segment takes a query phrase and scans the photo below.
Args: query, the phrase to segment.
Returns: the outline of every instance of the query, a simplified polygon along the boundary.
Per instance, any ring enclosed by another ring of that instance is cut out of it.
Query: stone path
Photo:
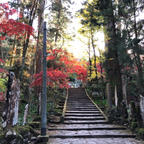
[[[90,100],[85,93],[84,89],[69,89],[69,95],[67,105],[67,109],[65,115],[65,119],[63,124],[56,125],[55,127],[49,127],[49,136],[50,136],[48,144],[144,144],[144,142],[143,141],[139,141],[135,139],[135,135],[133,134],[128,130],[124,127],[116,125],[109,124],[106,120],[102,114],[93,104]]]

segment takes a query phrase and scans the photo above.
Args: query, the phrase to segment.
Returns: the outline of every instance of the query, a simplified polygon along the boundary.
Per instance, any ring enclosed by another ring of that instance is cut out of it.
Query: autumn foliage
[[[12,16],[14,14],[18,14],[18,12],[14,9],[10,7],[8,3],[3,3],[1,4],[0,5],[0,40],[5,40],[6,36],[9,36],[10,37],[14,35],[17,37],[15,38],[18,38],[22,36],[25,36],[26,34],[33,35],[33,28],[30,26],[26,24],[22,23],[17,20],[15,20],[9,17]]]
[[[69,78],[71,74],[75,74],[77,75],[77,79],[81,80],[84,82],[86,81],[87,75],[87,70],[85,66],[80,62],[74,58],[73,57],[72,55],[65,50],[61,49],[53,49],[48,51],[47,62],[47,85],[51,87],[55,87],[56,86],[61,88],[65,87],[69,87],[68,82],[69,84]],[[38,86],[42,85],[42,76],[43,72],[38,73],[40,74],[35,74],[34,76],[34,80],[32,84],[32,86]]]
[[[0,3],[0,41],[4,41],[8,37],[12,38],[12,36],[15,36],[15,39],[20,39],[18,38],[23,37],[27,38],[27,36],[33,35],[33,28],[30,26],[26,24],[19,22],[17,18],[17,20],[13,19],[13,17],[11,17],[15,14],[18,15],[18,11],[17,13],[16,9],[9,7],[11,6],[7,3]],[[3,73],[8,73],[6,69],[3,68],[4,63],[5,63],[3,59],[0,59],[0,74]],[[4,100],[4,94],[1,90],[2,88],[0,87],[0,101]]]

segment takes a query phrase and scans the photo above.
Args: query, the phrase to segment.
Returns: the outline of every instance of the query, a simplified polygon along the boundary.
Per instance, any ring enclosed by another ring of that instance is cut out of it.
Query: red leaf
[[[0,39],[1,40],[5,40],[7,38],[5,36],[1,36]]]
[[[1,63],[5,63],[1,58],[0,61]]]
[[[5,100],[3,92],[0,92],[0,101],[4,101]]]

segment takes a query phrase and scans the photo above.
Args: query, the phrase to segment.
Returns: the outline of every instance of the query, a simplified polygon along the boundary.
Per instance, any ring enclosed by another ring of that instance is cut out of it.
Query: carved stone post
[[[143,123],[143,127],[144,125],[144,98],[141,94],[140,97],[140,110]]]
[[[20,92],[20,84],[19,80],[16,80],[15,75],[13,72],[9,72],[9,77],[7,87],[7,91],[5,104],[4,109],[2,116],[3,121],[2,124],[3,128],[13,126],[17,124],[18,120],[18,112],[19,108]]]
[[[106,93],[108,105],[109,111],[112,107],[112,101],[111,92],[110,83],[107,83],[106,88]]]

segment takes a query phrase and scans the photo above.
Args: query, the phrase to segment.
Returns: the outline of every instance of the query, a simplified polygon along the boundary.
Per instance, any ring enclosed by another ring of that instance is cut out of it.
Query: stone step
[[[72,99],[68,98],[68,102],[71,103],[78,102],[76,103],[81,103],[86,102],[84,103],[88,104],[92,105],[91,101],[88,99],[76,99],[78,98]]]
[[[91,123],[93,124],[79,124],[75,123],[77,124],[70,124],[72,125],[68,124],[62,124],[56,125],[56,128],[67,129],[80,128],[121,128],[124,126],[114,125],[109,123],[95,124]],[[50,127],[48,128],[55,128],[55,127],[48,126]]]
[[[50,138],[49,140],[49,144],[144,144],[144,142],[133,138],[72,138],[74,139],[70,138],[63,139],[61,138]]]
[[[67,107],[68,112],[69,111],[74,111],[72,110],[77,111],[91,111],[95,110],[96,111],[100,111],[96,108],[82,108],[84,109],[80,108],[76,108],[72,107],[74,108]]]
[[[113,135],[107,134],[109,135],[50,135],[49,138],[55,138],[53,139],[59,138],[63,139],[70,138],[134,138],[137,136],[135,135],[125,135],[127,134],[123,135],[125,134],[119,135]]]
[[[117,125],[111,124],[107,121],[106,120],[103,115],[88,98],[84,90],[85,89],[69,89],[69,95],[67,103],[67,107],[65,115],[63,124],[55,125],[55,127],[48,127],[49,143],[52,144],[93,144],[143,144],[141,143],[134,143],[135,137],[137,137],[124,127]]]
[[[83,104],[77,103],[70,103],[72,104],[67,104],[67,107],[82,107],[83,106],[88,107],[92,107],[94,105],[89,105],[82,103]]]
[[[90,112],[77,112],[71,111],[73,112],[68,111],[64,114],[85,114],[83,115],[88,114],[101,114],[101,112],[97,111],[98,112],[92,111],[94,112],[88,111]]]
[[[97,109],[80,109],[70,108],[72,109],[67,108],[68,111],[100,111]]]
[[[74,136],[89,135],[87,136],[92,135],[96,135],[94,136],[99,135],[100,137],[100,135],[104,136],[102,135],[115,135],[113,136],[118,135],[131,135],[129,136],[133,135],[129,130],[125,129],[126,130],[94,130],[90,131],[84,130],[78,131],[80,130],[72,131],[74,130],[71,131],[67,130],[53,131],[49,131],[49,135],[53,135],[52,134],[65,136],[69,135]]]
[[[71,118],[76,119],[74,118],[79,119],[80,119],[80,118],[88,120],[89,119],[98,119],[96,118],[100,119],[102,118],[103,119],[104,118],[105,119],[102,115],[98,116],[82,116],[84,117],[80,116],[66,116],[65,114],[65,118]]]
[[[80,124],[84,125],[85,124],[110,124],[106,121],[64,121],[63,125],[64,124],[68,124],[69,125],[76,124],[76,125]]]
[[[86,118],[76,117],[65,117],[64,120],[79,120],[83,121],[84,120],[89,120],[87,121],[91,120],[89,121],[101,120],[105,120],[105,118],[103,117],[90,117]]]
[[[87,104],[83,102],[84,103],[80,102],[79,103],[73,102],[75,103],[68,103],[67,106],[79,107],[86,106],[84,107],[89,107],[94,106],[92,104],[88,104],[87,102]]]
[[[87,106],[83,105],[85,106],[75,106],[75,108],[97,108],[94,106]],[[72,106],[71,108],[73,108]],[[68,105],[67,104],[67,106],[68,106]]]
[[[86,103],[85,101],[80,101],[82,100],[78,101],[75,99],[74,101],[70,100],[67,101],[69,105],[70,104],[79,104],[77,103],[81,104],[85,103],[86,105],[93,106],[93,104],[89,101],[87,99]]]
[[[91,111],[85,110],[87,111],[81,110],[67,110],[66,113],[101,113],[97,110]]]
[[[65,117],[95,117],[104,116],[102,114],[65,114]]]

